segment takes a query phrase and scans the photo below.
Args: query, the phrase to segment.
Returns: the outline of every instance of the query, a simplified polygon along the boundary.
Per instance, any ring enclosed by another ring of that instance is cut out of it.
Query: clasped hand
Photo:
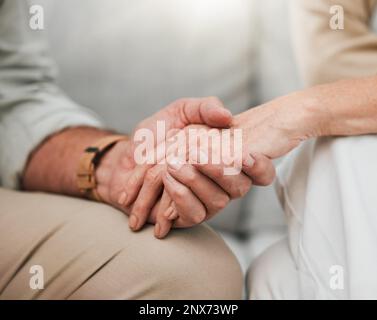
[[[276,149],[269,150],[261,141],[253,144],[253,136],[263,134],[263,127],[269,113],[259,106],[253,114],[249,114],[253,109],[234,118],[217,98],[210,97],[201,99],[181,99],[171,104],[138,125],[133,136],[141,129],[146,129],[157,135],[157,121],[163,121],[167,131],[175,133],[165,141],[154,140],[155,153],[163,142],[169,145],[175,136],[182,133],[187,137],[190,129],[209,131],[218,130],[219,136],[223,138],[221,130],[226,129],[231,132],[236,129],[242,129],[242,153],[237,174],[226,175],[224,170],[230,165],[227,161],[213,162],[213,155],[220,154],[223,143],[217,144],[211,143],[206,146],[198,145],[194,146],[186,139],[186,153],[179,155],[166,153],[164,157],[153,163],[139,164],[135,162],[135,150],[137,146],[133,138],[128,141],[119,142],[102,160],[96,174],[98,185],[98,191],[104,201],[120,209],[129,216],[129,226],[134,231],[140,230],[147,222],[155,225],[155,237],[164,238],[172,227],[179,228],[191,227],[209,219],[225,207],[231,200],[244,196],[253,185],[268,185],[274,180],[275,171],[271,158],[276,156]],[[278,133],[271,130],[265,132],[265,137],[258,137],[265,139],[274,138]],[[196,159],[192,158],[191,151],[197,146]],[[260,144],[262,148],[253,148]]]

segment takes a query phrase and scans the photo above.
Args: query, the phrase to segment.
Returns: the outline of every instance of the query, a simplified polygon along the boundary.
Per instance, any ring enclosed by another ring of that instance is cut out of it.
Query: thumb
[[[200,109],[200,112],[204,123],[202,124],[205,124],[211,127],[223,128],[227,128],[231,126],[232,122],[232,113],[227,109],[219,107],[221,106],[215,105],[202,106]]]
[[[181,100],[178,105],[178,109],[180,109],[181,118],[185,125],[196,124],[203,124],[207,125],[211,127],[222,128],[227,128],[231,126],[233,117],[231,112],[225,108],[223,104],[218,98],[214,97],[209,97],[205,98],[197,98],[185,99]]]

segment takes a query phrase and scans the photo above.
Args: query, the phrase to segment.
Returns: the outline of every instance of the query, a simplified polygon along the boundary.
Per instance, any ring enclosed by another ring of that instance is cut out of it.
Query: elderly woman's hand
[[[212,129],[205,126],[190,126],[181,132],[191,141],[187,145],[186,149],[190,151],[185,158],[167,156],[167,167],[156,167],[151,170],[160,174],[164,185],[164,189],[161,199],[153,209],[151,216],[155,223],[155,235],[159,238],[164,238],[172,227],[185,228],[193,226],[211,218],[228,204],[230,200],[244,196],[251,186],[253,181],[259,185],[268,185],[274,180],[275,172],[271,159],[257,153],[251,154],[243,152],[242,141],[236,139],[236,135],[233,129],[229,130]],[[195,131],[200,138],[191,140],[190,132]],[[149,188],[149,192],[155,192],[154,188]],[[228,149],[232,155],[228,154],[224,149]],[[198,148],[199,152],[190,152]],[[200,157],[192,157],[193,154]],[[235,144],[239,144],[238,148]]]
[[[221,160],[213,161],[213,151],[220,157],[221,151],[221,137],[222,131],[201,125],[191,125],[180,131],[167,140],[167,154],[164,164],[159,164],[150,169],[131,211],[138,223],[137,228],[133,225],[130,227],[134,230],[140,229],[148,219],[154,222],[165,217],[171,220],[176,218],[175,227],[190,227],[210,218],[226,206],[230,200],[244,196],[251,189],[254,165],[253,159],[249,156],[244,162],[244,172],[242,172],[242,149],[240,154],[238,168],[233,168],[233,164],[226,165]],[[163,222],[160,226],[157,222],[155,235],[164,234]],[[163,181],[165,188],[165,196],[154,206],[157,198],[161,193]],[[195,131],[199,140],[191,141],[193,131]],[[234,170],[234,174],[226,174],[227,166]],[[183,155],[175,148],[179,149],[183,147],[184,151]],[[218,138],[216,143],[212,140],[214,135]],[[160,214],[155,214],[158,206]],[[181,156],[173,156],[179,152]],[[148,208],[154,208],[152,211]],[[177,139],[180,135],[181,139]]]
[[[376,91],[377,77],[370,78],[346,80],[335,83],[315,87],[280,98],[274,100],[259,107],[254,108],[234,118],[232,129],[243,129],[243,149],[244,155],[250,155],[256,160],[253,166],[253,182],[264,184],[271,183],[274,171],[270,170],[271,160],[283,156],[296,147],[303,141],[312,138],[327,136],[344,136],[368,134],[375,134],[377,130],[377,97]],[[160,212],[164,212],[166,207],[174,207],[167,212],[172,219],[177,219],[180,213],[176,211],[174,190],[178,189],[178,176],[174,176],[174,180],[167,181],[169,176],[164,176],[165,190],[161,198],[151,212],[153,220],[159,220],[158,216]],[[173,221],[169,222],[166,228],[161,233],[161,223],[157,223],[156,232],[161,237],[165,236],[171,226],[177,224]],[[173,178],[173,171],[169,168],[169,173]],[[263,169],[257,170],[258,167]]]
[[[242,129],[244,149],[249,153],[259,153],[271,159],[275,159],[283,156],[296,147],[303,141],[311,137],[312,133],[310,128],[310,124],[305,122],[306,113],[305,108],[297,108],[296,98],[293,93],[292,95],[280,98],[269,103],[251,109],[241,114],[234,117],[233,124],[233,128],[237,128]]]
[[[232,132],[237,129],[242,130],[242,150],[243,158],[242,167],[243,173],[252,178],[254,184],[261,185],[270,185],[274,179],[275,173],[271,160],[283,156],[315,133],[311,131],[313,127],[310,123],[306,123],[307,113],[305,106],[301,109],[297,109],[298,103],[305,103],[303,98],[293,94],[286,97],[280,98],[269,103],[249,110],[235,117],[231,128]],[[159,238],[164,238],[172,227],[188,227],[210,218],[220,210],[212,210],[213,203],[217,203],[216,190],[201,182],[201,177],[196,177],[195,172],[202,172],[224,187],[220,179],[225,179],[232,184],[243,183],[238,175],[228,177],[223,175],[224,164],[214,165],[210,159],[209,163],[204,165],[200,164],[193,165],[185,164],[177,166],[176,160],[168,166],[168,172],[163,175],[164,189],[161,200],[153,211],[156,218],[155,235]],[[212,154],[220,151],[215,149],[223,144],[217,146],[211,145],[208,152]],[[249,167],[247,159],[254,159]],[[198,199],[202,201],[201,205]],[[197,196],[197,200],[193,195]]]

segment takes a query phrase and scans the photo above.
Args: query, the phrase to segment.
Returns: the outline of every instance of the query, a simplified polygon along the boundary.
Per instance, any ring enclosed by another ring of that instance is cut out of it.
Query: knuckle
[[[259,186],[268,186],[270,183],[270,177],[263,175],[262,176],[258,176],[257,181]]]
[[[209,166],[206,168],[203,168],[203,169],[205,172],[207,168],[208,169],[211,173],[214,179],[219,179],[219,180],[224,177],[224,173],[223,169],[218,166]]]
[[[146,207],[142,204],[138,203],[140,204],[136,204],[132,209],[131,213],[136,216],[141,217],[145,211]]]
[[[110,187],[109,193],[108,191],[110,201],[115,204],[120,204],[118,203],[119,197],[119,192],[117,192],[112,188]]]
[[[219,197],[214,200],[213,202],[213,206],[216,211],[218,211],[224,209],[226,207],[230,200],[230,197],[226,195]]]
[[[246,195],[250,189],[251,187],[251,182],[249,179],[245,179],[245,181],[239,182],[233,182],[232,186],[232,190],[231,194],[233,200],[234,199],[240,198]]]
[[[263,158],[260,157],[256,163],[255,168],[254,174],[258,176],[267,176],[267,172],[269,174],[273,168],[273,166],[270,160],[263,157]]]
[[[130,190],[134,190],[135,189],[138,182],[136,178],[132,176],[128,179],[128,180],[126,184],[128,189]]]
[[[148,184],[154,184],[158,183],[158,182],[160,178],[160,172],[152,169],[148,171],[146,175],[145,180]]]
[[[188,104],[189,99],[187,98],[178,98],[180,99],[176,99],[173,103],[174,106],[185,105],[187,102]]]
[[[184,200],[187,196],[188,193],[186,189],[184,188],[176,188],[174,191],[174,197],[178,200]]]
[[[260,186],[268,186],[273,183],[273,182],[275,178],[275,171],[271,172],[273,173],[270,173],[267,175],[261,178],[260,182],[259,183]]]
[[[236,183],[232,183],[229,194],[230,194],[231,198],[232,199],[236,199],[241,197],[241,190],[240,186]]]
[[[194,224],[198,224],[202,223],[205,219],[206,215],[205,212],[199,212],[201,213],[196,213],[196,214],[192,216],[192,220]]]
[[[258,182],[256,183],[261,186],[267,186],[271,184],[274,180],[276,175],[276,171],[274,166],[271,161],[271,160],[267,159],[265,160],[261,160],[257,162],[257,166],[253,172],[254,180]]]
[[[245,179],[245,182],[241,184],[240,185],[239,190],[240,188],[240,197],[242,197],[246,195],[249,191],[251,189],[252,183],[250,179]]]
[[[185,173],[184,179],[186,184],[190,186],[194,184],[197,178],[195,172],[192,170],[187,170]]]
[[[232,201],[233,200],[240,198],[241,196],[238,190],[238,188],[233,189],[230,193]]]
[[[265,172],[264,170],[263,172],[263,165],[260,164],[262,163],[257,163],[251,171],[250,174],[254,179],[257,178],[262,178],[262,177]]]

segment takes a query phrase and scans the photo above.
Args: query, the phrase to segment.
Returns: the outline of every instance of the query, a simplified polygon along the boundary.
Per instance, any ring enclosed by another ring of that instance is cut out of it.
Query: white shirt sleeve
[[[19,186],[20,177],[30,154],[42,141],[52,134],[73,126],[89,126],[102,127],[101,122],[95,114],[88,109],[78,105],[68,98],[55,84],[56,70],[54,62],[50,59],[44,37],[44,31],[38,30],[32,30],[29,26],[29,11],[28,2],[23,0],[0,0],[0,185],[9,188],[15,188]]]

